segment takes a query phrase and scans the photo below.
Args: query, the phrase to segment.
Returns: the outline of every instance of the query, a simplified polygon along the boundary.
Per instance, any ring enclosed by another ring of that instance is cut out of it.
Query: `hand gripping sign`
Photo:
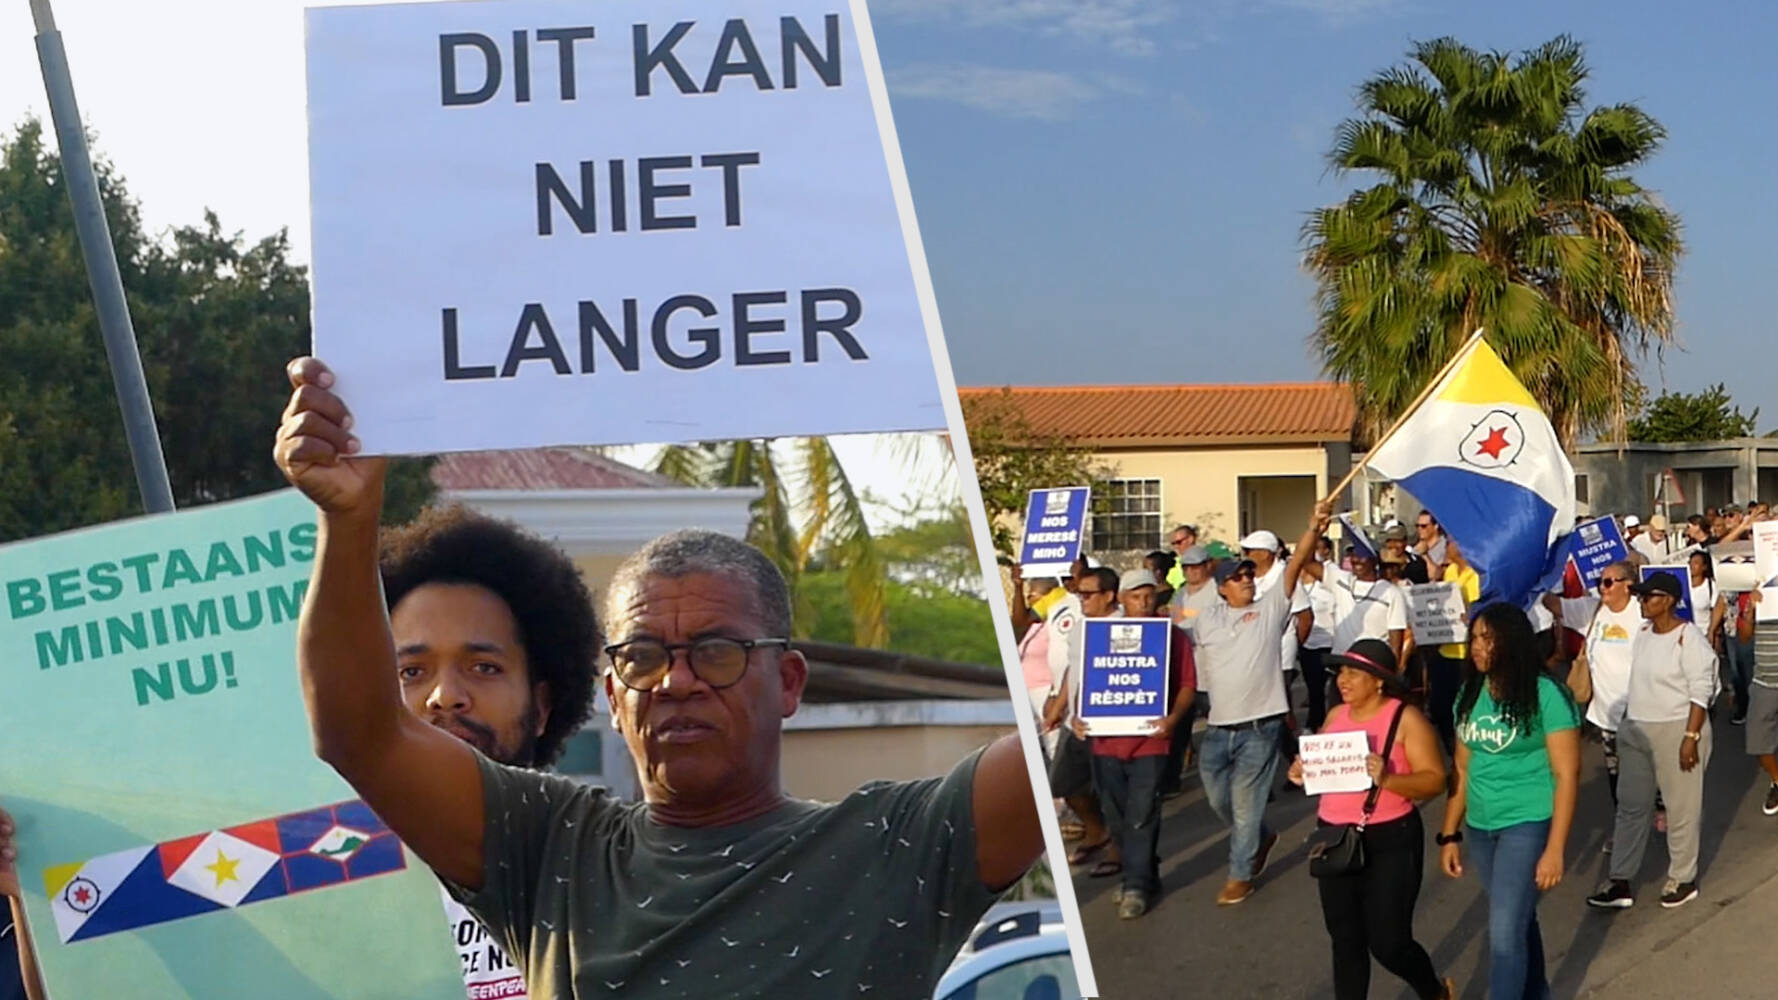
[[[1065,576],[1083,548],[1083,534],[1090,493],[1086,487],[1033,490],[1029,496],[1019,562],[1025,576]]]
[[[1171,672],[1169,623],[1167,619],[1096,618],[1084,620],[1083,668],[1079,693],[1078,714],[1091,736],[1147,735],[1153,723],[1168,714]]]

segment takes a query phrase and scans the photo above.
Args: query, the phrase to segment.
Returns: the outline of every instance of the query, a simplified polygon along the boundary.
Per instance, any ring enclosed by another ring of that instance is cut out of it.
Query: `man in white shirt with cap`
[[[1192,619],[1189,631],[1195,643],[1195,661],[1211,698],[1209,723],[1200,752],[1200,770],[1209,806],[1231,828],[1229,878],[1217,898],[1218,905],[1235,905],[1250,896],[1279,836],[1264,825],[1264,812],[1279,760],[1278,750],[1288,708],[1278,638],[1291,616],[1289,597],[1331,516],[1330,504],[1318,504],[1296,551],[1273,587],[1259,595],[1257,584],[1258,566],[1252,561],[1224,562],[1214,572],[1224,602]]]
[[[1279,557],[1284,545],[1275,533],[1262,529],[1249,534],[1239,542],[1243,558],[1255,565],[1255,600],[1263,597],[1283,580],[1287,564]],[[1280,645],[1287,700],[1297,669],[1297,652],[1313,626],[1312,607],[1306,586],[1297,586],[1287,592],[1289,615],[1282,629]],[[1295,731],[1295,718],[1287,703],[1286,714],[1286,733]],[[1281,752],[1288,750],[1281,742]]]

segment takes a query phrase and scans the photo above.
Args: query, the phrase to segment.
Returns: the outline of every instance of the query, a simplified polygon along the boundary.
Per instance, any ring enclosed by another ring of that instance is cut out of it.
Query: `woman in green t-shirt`
[[[1455,710],[1457,783],[1448,800],[1440,837],[1442,869],[1453,878],[1463,875],[1459,826],[1467,826],[1471,854],[1489,899],[1490,1000],[1541,1000],[1550,996],[1536,911],[1539,893],[1555,886],[1564,874],[1564,851],[1575,807],[1580,765],[1579,714],[1570,692],[1544,672],[1530,620],[1524,611],[1510,605],[1496,603],[1482,610],[1470,627],[1470,659],[1465,662]]]

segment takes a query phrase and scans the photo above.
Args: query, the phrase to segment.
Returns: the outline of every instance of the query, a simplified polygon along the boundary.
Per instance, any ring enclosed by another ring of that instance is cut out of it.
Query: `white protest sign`
[[[1409,587],[1409,620],[1416,644],[1421,647],[1464,642],[1467,636],[1465,605],[1459,584],[1455,582],[1415,584]]]
[[[1761,581],[1757,573],[1753,541],[1742,541],[1713,546],[1704,551],[1713,563],[1713,576],[1720,591],[1726,593],[1744,593],[1757,589]],[[1689,566],[1689,558],[1685,564]]]
[[[1755,572],[1760,598],[1755,615],[1757,621],[1778,621],[1778,522],[1762,521],[1754,524],[1752,529]]]
[[[1370,750],[1365,732],[1341,732],[1332,734],[1308,735],[1298,737],[1299,754],[1302,762],[1303,786],[1307,794],[1316,795],[1334,792],[1357,792],[1369,790],[1372,783],[1366,764]]]
[[[564,2],[484,1],[308,9],[306,13],[315,354],[332,367],[366,453],[406,453],[945,429],[933,358],[943,339],[863,0],[725,0]]]

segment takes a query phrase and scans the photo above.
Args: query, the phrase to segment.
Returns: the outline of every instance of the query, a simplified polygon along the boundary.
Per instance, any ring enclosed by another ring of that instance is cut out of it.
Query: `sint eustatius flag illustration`
[[[45,871],[45,882],[60,941],[66,944],[267,901],[403,870],[406,865],[401,843],[363,802],[351,801],[102,855],[85,861],[54,866]]]

